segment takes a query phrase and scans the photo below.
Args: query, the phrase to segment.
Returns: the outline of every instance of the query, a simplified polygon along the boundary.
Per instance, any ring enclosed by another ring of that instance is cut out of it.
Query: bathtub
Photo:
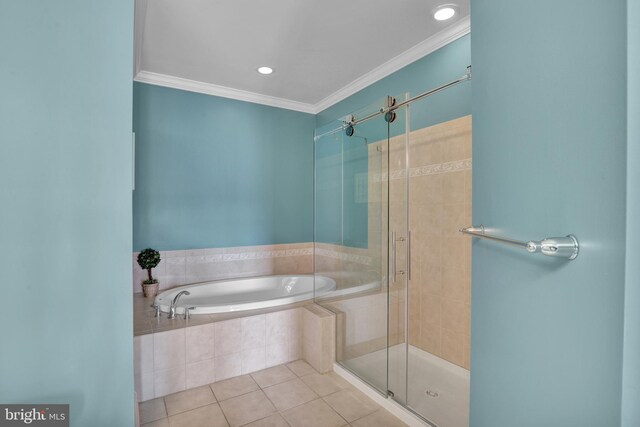
[[[223,313],[279,306],[312,299],[314,294],[314,275],[299,275],[297,276],[268,276],[216,281],[181,286],[160,293],[155,300],[156,305],[159,305],[162,312],[168,312],[173,298],[181,291],[189,291],[190,295],[182,295],[178,302],[176,312],[182,315],[185,307],[190,307],[190,314],[204,314]],[[330,292],[336,288],[336,283],[332,279],[321,276],[315,276],[315,282],[316,290],[320,293]]]

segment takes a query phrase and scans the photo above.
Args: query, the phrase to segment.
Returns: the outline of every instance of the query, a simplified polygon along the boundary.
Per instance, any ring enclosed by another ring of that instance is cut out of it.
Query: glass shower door
[[[335,282],[335,289],[320,291],[316,289],[315,302],[336,313],[336,359],[340,364],[386,396],[388,388],[388,306],[389,205],[388,201],[389,127],[382,114],[352,126],[348,125],[354,116],[356,120],[377,113],[388,104],[386,99],[316,130],[315,147],[315,235],[314,268],[316,276],[327,277]]]
[[[389,130],[388,153],[389,171],[388,175],[389,249],[389,273],[388,306],[389,315],[388,330],[388,382],[389,394],[396,402],[407,405],[407,358],[408,354],[407,325],[408,304],[419,302],[419,298],[409,298],[408,292],[409,288],[410,266],[409,259],[410,235],[408,227],[408,142],[407,138],[408,120],[408,107],[403,106],[386,115]],[[390,98],[392,104],[404,101],[405,97]]]
[[[409,106],[397,107],[407,96],[388,98],[316,130],[315,147],[315,235],[314,270],[316,275],[331,278],[336,288],[316,289],[315,302],[336,313],[336,358],[339,364],[385,395],[432,423],[446,427],[468,427],[471,257],[470,242],[459,235],[458,229],[471,222],[471,117],[467,116],[437,123],[421,103],[412,104],[416,129],[409,129]]]

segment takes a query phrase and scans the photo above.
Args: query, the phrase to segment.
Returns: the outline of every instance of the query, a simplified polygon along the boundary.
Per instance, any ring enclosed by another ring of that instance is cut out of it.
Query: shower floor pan
[[[408,357],[405,357],[404,345],[397,345],[389,349],[389,389],[393,391],[396,400],[400,401],[404,400],[404,379],[405,365],[408,360],[407,406],[439,427],[469,427],[469,371],[413,346],[409,346]],[[384,387],[387,372],[386,359],[386,350],[380,350],[346,361],[341,363],[365,380],[381,388]]]

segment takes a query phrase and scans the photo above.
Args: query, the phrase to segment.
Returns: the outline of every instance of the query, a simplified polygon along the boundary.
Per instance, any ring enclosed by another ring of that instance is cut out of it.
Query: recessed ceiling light
[[[266,66],[262,66],[257,69],[258,73],[265,75],[267,75],[272,74],[274,70],[271,68]]]
[[[436,9],[433,14],[434,19],[441,21],[447,20],[451,18],[455,15],[456,12],[454,8],[450,5],[443,5]]]

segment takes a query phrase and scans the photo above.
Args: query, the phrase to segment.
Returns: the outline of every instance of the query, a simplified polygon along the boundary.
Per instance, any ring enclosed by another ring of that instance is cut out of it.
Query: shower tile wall
[[[460,228],[470,225],[472,208],[471,190],[472,122],[470,115],[458,119],[414,131],[409,134],[409,212],[412,246],[411,256],[412,274],[408,290],[408,338],[410,344],[460,366],[469,368],[470,344],[471,241],[457,232]],[[370,192],[378,187],[377,182],[389,180],[389,230],[404,236],[406,201],[405,197],[406,175],[404,171],[406,162],[405,135],[390,139],[389,173],[381,173],[377,162],[370,162]],[[389,307],[389,335],[391,344],[401,342],[405,332],[405,300],[406,289],[401,276],[390,286]],[[385,212],[380,212],[376,198],[369,209],[370,230],[376,230],[375,222],[386,219]],[[398,270],[404,269],[407,250],[398,242],[397,261]],[[372,143],[370,154],[377,149]]]
[[[460,234],[458,229],[472,224],[472,200],[471,196],[472,180],[471,166],[472,148],[472,120],[470,115],[462,118],[410,132],[410,227],[412,234],[412,279],[409,285],[409,343],[462,367],[469,368],[470,348],[471,245],[471,239]]]

